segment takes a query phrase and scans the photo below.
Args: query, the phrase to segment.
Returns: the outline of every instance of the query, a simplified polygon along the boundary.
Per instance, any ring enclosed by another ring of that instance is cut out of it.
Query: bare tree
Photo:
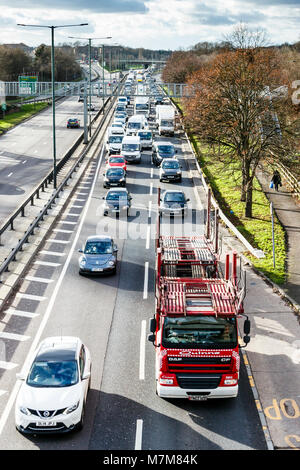
[[[197,134],[202,142],[217,147],[219,158],[226,163],[234,160],[239,163],[241,174],[241,201],[245,201],[245,217],[252,217],[252,205],[253,179],[257,168],[260,162],[265,161],[271,156],[283,160],[289,155],[295,144],[293,130],[293,122],[289,121],[288,109],[290,105],[287,97],[273,97],[273,92],[278,86],[286,83],[286,78],[283,74],[281,64],[276,49],[261,47],[262,36],[250,33],[244,29],[234,31],[232,43],[242,47],[235,47],[234,50],[221,53],[209,64],[204,68],[194,73],[189,82],[195,89],[195,97],[185,101],[186,120],[193,132]]]

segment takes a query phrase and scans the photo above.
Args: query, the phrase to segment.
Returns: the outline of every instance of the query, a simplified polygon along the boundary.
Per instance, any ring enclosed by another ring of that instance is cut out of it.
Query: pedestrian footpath
[[[264,192],[268,198],[273,204],[273,208],[281,224],[285,229],[287,236],[287,280],[285,284],[281,286],[282,290],[300,306],[300,202],[295,199],[285,184],[282,176],[282,186],[279,186],[279,190],[271,189],[269,187],[272,175],[261,171],[257,172],[257,176]]]

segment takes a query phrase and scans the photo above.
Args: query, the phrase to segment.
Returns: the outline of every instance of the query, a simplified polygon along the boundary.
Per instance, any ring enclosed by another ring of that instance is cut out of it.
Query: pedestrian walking
[[[271,182],[275,188],[276,191],[278,191],[279,184],[281,186],[282,186],[280,173],[279,172],[278,170],[275,170],[272,177]]]

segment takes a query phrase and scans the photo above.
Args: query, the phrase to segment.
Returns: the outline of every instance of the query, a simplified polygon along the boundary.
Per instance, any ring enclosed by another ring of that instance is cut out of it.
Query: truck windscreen
[[[184,348],[188,349],[225,348],[234,348],[237,344],[237,330],[235,318],[226,318],[206,316],[191,316],[187,317],[165,317],[164,322],[162,345],[166,348]]]

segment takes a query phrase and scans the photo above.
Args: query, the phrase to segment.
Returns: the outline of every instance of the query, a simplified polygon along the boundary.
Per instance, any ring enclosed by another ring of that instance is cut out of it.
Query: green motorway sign
[[[36,93],[36,89],[37,77],[35,76],[19,76],[19,92],[20,94],[29,95]]]

